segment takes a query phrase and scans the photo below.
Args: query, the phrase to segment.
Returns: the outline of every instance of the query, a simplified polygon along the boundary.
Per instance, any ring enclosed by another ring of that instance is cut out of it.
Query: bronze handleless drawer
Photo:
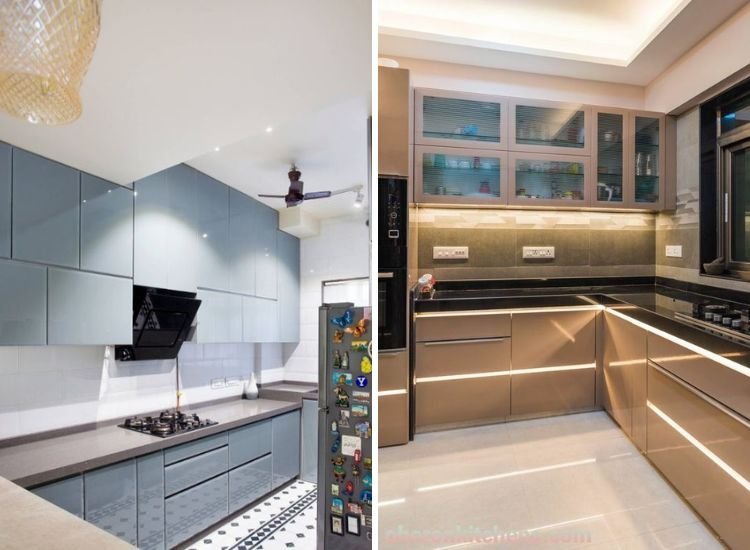
[[[399,393],[401,394],[378,396],[378,442],[380,447],[405,444],[409,441],[409,398],[408,393]]]
[[[513,347],[513,370],[559,366],[590,364],[595,363],[596,357],[595,348],[596,320],[596,312],[588,310],[580,311],[551,311],[523,313],[514,313],[512,321]]]
[[[540,372],[521,374],[513,374],[511,378],[511,415],[516,416],[542,416],[595,409],[596,381],[596,373],[594,368],[577,370]]]
[[[416,378],[440,376],[476,374],[509,370],[510,366],[511,340],[505,337],[495,337],[482,339],[456,340],[433,342],[424,342],[416,344]]]
[[[648,365],[648,418],[647,435],[649,459],[731,548],[747,548],[750,537],[750,524],[747,520],[750,504],[750,423],[653,364]]]
[[[750,418],[750,376],[721,364],[671,341],[649,332],[648,337],[648,357],[651,361],[745,417]],[[727,359],[734,359],[731,355]]]
[[[509,313],[478,312],[468,315],[461,315],[451,314],[435,316],[421,316],[417,318],[415,325],[415,338],[417,342],[421,342],[486,338],[511,336],[511,317]]]
[[[395,353],[380,352],[378,355],[378,391],[384,391],[406,389],[408,388],[408,368],[409,356],[407,351],[393,352]]]

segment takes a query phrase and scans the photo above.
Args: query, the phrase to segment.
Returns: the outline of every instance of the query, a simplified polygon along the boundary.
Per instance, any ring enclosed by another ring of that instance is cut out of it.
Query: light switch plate
[[[220,389],[226,387],[226,383],[224,378],[213,378],[215,379],[211,379],[210,386],[211,384],[211,389]]]
[[[682,258],[682,245],[667,245],[665,253],[667,257]]]
[[[459,259],[463,260],[469,258],[469,246],[435,246],[433,249],[433,259]]]
[[[522,249],[522,259],[555,259],[555,246],[523,246]]]
[[[235,376],[231,377],[227,377],[225,378],[225,382],[227,387],[237,386],[241,384],[241,377]]]

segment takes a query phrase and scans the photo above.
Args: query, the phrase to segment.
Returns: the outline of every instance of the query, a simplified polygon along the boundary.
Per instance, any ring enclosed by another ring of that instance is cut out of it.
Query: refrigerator
[[[355,307],[351,303],[323,304],[319,311],[318,494],[318,515],[317,548],[326,550],[372,548],[372,487],[373,471],[372,448],[373,419],[372,400],[372,339],[371,307]]]

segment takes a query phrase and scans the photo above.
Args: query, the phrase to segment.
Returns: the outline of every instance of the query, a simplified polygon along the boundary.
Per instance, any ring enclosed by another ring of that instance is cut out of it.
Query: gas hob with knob
[[[159,416],[154,417],[150,416],[142,417],[137,416],[126,418],[123,423],[119,427],[164,438],[175,435],[218,424],[218,422],[207,419],[201,419],[197,414],[191,413],[186,413],[174,410],[168,410],[160,413]]]

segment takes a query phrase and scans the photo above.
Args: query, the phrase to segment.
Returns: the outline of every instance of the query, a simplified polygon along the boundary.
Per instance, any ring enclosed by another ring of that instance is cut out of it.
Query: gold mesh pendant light
[[[99,33],[101,0],[0,0],[0,109],[30,122],[52,125],[64,124],[76,120],[82,111],[79,90],[93,55]]]

